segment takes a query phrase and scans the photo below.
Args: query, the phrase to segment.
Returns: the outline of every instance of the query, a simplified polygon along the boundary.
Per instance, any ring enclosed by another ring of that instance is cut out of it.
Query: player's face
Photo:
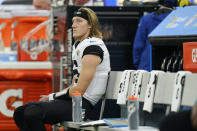
[[[80,41],[84,39],[89,36],[90,30],[90,24],[89,26],[88,21],[80,17],[73,17],[72,22],[73,22],[72,27],[73,31],[73,35],[74,39],[80,40]]]

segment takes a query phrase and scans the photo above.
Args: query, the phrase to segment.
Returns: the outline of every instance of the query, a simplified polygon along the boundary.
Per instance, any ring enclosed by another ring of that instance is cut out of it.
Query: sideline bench
[[[176,73],[163,73],[165,74],[160,74],[158,77],[158,82],[156,86],[154,101],[154,103],[158,104],[162,104],[171,105],[171,101],[173,89],[175,74]],[[119,85],[123,71],[111,71],[109,77],[105,95],[102,99],[101,111],[100,112],[100,118],[98,119],[102,119],[105,106],[105,101],[108,99],[118,100],[117,99],[119,89]],[[181,105],[183,106],[187,106],[192,107],[194,102],[197,97],[197,86],[196,88],[197,82],[197,74],[188,74],[187,76],[186,74],[185,85],[183,91],[182,101]],[[80,130],[85,130],[104,131],[117,131],[121,130],[128,131],[128,128],[111,128],[107,126],[103,126],[85,127],[81,127],[79,126],[83,123],[81,122],[64,122],[61,124],[65,127],[74,128]],[[146,90],[150,75],[150,72],[145,72],[143,75],[141,91],[139,101],[142,102],[144,101],[144,98]],[[139,131],[152,131],[156,131],[159,129],[149,127],[143,130],[141,126]],[[131,77],[130,82],[131,84],[132,78],[132,77]],[[130,89],[128,89],[129,93]]]

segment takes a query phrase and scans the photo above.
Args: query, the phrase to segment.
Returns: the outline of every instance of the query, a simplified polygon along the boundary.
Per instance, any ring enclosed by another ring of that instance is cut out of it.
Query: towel
[[[120,87],[119,85],[120,88],[118,93],[117,104],[125,105],[126,104],[127,96],[128,88],[130,80],[131,74],[131,72],[134,70],[127,70],[123,71],[120,82]]]
[[[153,70],[155,71],[151,71],[150,74],[150,78],[148,83],[146,92],[145,97],[143,109],[143,111],[148,111],[146,112],[152,113],[153,107],[153,103],[155,92],[156,87],[158,78],[158,75],[164,73],[163,71],[159,71]]]
[[[191,72],[187,71],[178,71],[175,76],[175,78],[173,90],[172,101],[171,108],[171,112],[177,112],[179,111],[182,98],[182,94],[184,87],[185,80],[186,74],[191,74]]]
[[[141,87],[142,85],[143,73],[148,71],[143,70],[136,70],[138,71],[134,71],[133,75],[133,79],[132,83],[131,83],[129,88],[131,88],[131,95],[129,96],[134,96],[138,98],[140,97]]]

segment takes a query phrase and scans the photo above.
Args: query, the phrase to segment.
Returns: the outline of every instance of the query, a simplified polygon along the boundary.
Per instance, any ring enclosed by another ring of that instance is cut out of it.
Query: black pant
[[[31,102],[17,108],[16,109],[13,116],[16,124],[20,129],[22,131],[46,131],[44,124],[55,124],[59,122],[66,121],[72,121],[72,101],[71,99],[69,100],[55,100],[48,102]],[[83,109],[87,109],[86,110],[85,118],[87,118],[93,107],[89,101],[83,98],[82,102],[83,108]]]
[[[191,110],[187,111],[184,111],[176,113],[173,113],[167,116],[163,119],[162,120],[160,123],[160,131],[197,131],[192,127],[191,118]]]

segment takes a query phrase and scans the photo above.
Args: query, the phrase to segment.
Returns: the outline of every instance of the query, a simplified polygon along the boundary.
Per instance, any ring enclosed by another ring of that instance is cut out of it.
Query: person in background
[[[172,8],[178,5],[178,4],[177,0],[159,0],[160,7],[159,8],[157,11],[150,13],[141,17],[136,34],[133,45],[133,63],[136,68],[137,69],[141,69],[149,71],[153,70],[152,69],[152,50],[151,45],[148,39],[148,36],[150,32],[152,32],[155,27],[174,9]]]
[[[33,4],[35,8],[35,9],[40,10],[50,10],[51,8],[51,4],[50,0],[33,0]]]
[[[197,131],[197,99],[196,101],[192,109],[193,110],[188,110],[175,113],[172,113],[165,117],[161,120],[160,125],[159,127],[160,131]]]
[[[70,4],[77,6],[93,6],[93,0],[65,0],[65,3]]]
[[[189,4],[192,5],[197,5],[197,0],[189,0]]]
[[[188,6],[190,4],[189,0],[178,0],[179,6],[183,7],[184,6]]]
[[[192,116],[191,114],[192,124],[193,126],[196,131],[197,131],[197,100],[196,100],[195,104],[192,110]]]
[[[111,69],[110,66],[110,60],[109,53],[102,39],[102,35],[99,30],[99,26],[98,19],[94,11],[88,8],[80,8],[75,14],[72,20],[73,37],[75,41],[73,45],[72,55],[73,69],[73,78],[72,85],[65,89],[59,92],[49,94],[41,97],[39,102],[31,102],[19,107],[15,109],[13,117],[17,126],[19,127],[21,131],[46,131],[44,124],[55,124],[64,121],[72,121],[72,95],[75,91],[79,91],[82,95],[82,108],[85,109],[85,119],[89,118],[91,112],[94,106],[101,98],[105,92],[109,73]]]

